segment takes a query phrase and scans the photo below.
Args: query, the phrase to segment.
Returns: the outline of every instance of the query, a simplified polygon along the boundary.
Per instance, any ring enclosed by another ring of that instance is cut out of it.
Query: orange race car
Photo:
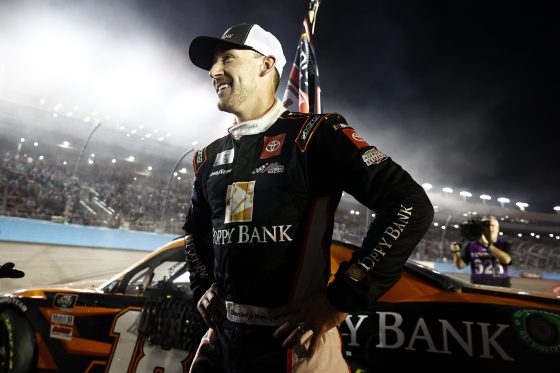
[[[198,342],[205,330],[192,301],[184,259],[183,240],[177,239],[158,249],[142,260],[98,287],[86,289],[73,289],[63,286],[21,290],[0,297],[0,372],[187,372]],[[560,299],[548,294],[485,286],[467,284],[412,261],[407,261],[401,280],[370,310],[350,315],[339,327],[343,340],[344,352],[353,372],[372,372],[379,368],[419,363],[431,368],[475,367],[511,369],[521,367],[555,367],[560,361]],[[332,272],[336,271],[340,262],[350,257],[354,246],[335,241],[331,246]]]

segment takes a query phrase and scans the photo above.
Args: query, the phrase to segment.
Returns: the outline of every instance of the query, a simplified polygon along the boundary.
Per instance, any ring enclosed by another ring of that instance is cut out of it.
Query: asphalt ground
[[[14,279],[0,278],[0,294],[11,290],[67,283],[83,284],[96,280],[106,280],[134,264],[149,253],[145,251],[106,249],[33,244],[10,242],[0,242],[0,265],[7,262],[15,263],[15,268],[25,272],[24,278]],[[533,290],[550,293],[557,291],[560,296],[560,280],[512,277],[512,287],[525,290]],[[462,273],[447,273],[451,276],[469,282],[469,275]]]
[[[15,263],[15,268],[25,272],[24,278],[14,279],[0,278],[0,294],[9,290],[59,284],[110,278],[114,275],[134,264],[149,253],[145,251],[125,250],[60,246],[7,242],[0,242],[0,264],[11,262]]]

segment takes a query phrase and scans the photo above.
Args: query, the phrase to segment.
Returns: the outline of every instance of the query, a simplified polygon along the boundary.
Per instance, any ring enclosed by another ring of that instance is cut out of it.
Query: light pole
[[[517,202],[516,205],[517,206],[519,207],[521,211],[525,211],[525,208],[529,206],[528,203],[521,202]]]
[[[472,193],[471,193],[467,191],[462,191],[459,193],[461,197],[462,197],[464,201],[468,200],[466,199],[472,197]]]
[[[182,161],[187,155],[194,151],[195,147],[198,143],[197,141],[194,141],[191,148],[189,149],[180,156],[171,172],[168,183],[162,206],[161,216],[160,221],[160,226],[161,232],[165,232],[165,212],[170,192],[171,185],[175,172]]]
[[[490,196],[486,194],[481,194],[479,198],[481,199],[483,204],[486,204],[486,201],[491,200],[491,196]]]
[[[73,176],[77,176],[78,169],[82,159],[83,155],[84,152],[91,138],[96,130],[100,127],[101,123],[102,122],[98,121],[97,122],[93,128],[88,135],[85,142],[80,151],[78,159],[74,169]]]
[[[449,187],[446,187],[442,188],[442,190],[444,193],[445,198],[447,198],[448,194],[453,193],[453,189]]]
[[[510,203],[510,200],[509,199],[504,197],[501,197],[496,200],[500,203],[500,204],[503,209],[506,203]]]
[[[80,164],[85,150],[91,138],[95,132],[101,124],[99,120],[94,126],[88,135],[81,149],[76,163],[73,171],[72,176],[66,186],[66,202],[64,212],[63,214],[66,222],[69,222],[76,208],[75,203],[75,199],[73,195],[75,191],[73,186],[78,187],[77,192],[79,196],[79,179],[77,174],[78,170]]]

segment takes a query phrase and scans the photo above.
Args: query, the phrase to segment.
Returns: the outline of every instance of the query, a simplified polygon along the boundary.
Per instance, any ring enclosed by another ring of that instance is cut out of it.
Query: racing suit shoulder
[[[334,279],[326,289],[329,302],[339,309],[348,312],[368,308],[397,282],[406,261],[431,224],[434,212],[433,207],[424,190],[398,163],[362,138],[354,128],[350,127],[343,116],[336,113],[328,114],[318,123],[308,144],[311,179],[314,189],[322,194],[337,193],[341,190],[351,195],[360,203],[376,214],[368,230],[360,248],[354,252],[350,261],[341,263]]]
[[[209,158],[212,159],[212,154],[214,154],[218,146],[225,140],[226,136],[215,140],[211,143],[205,147],[195,152],[193,156],[193,168],[195,176],[199,176],[198,175],[200,171],[206,163]]]
[[[322,123],[340,123],[344,127],[348,126],[345,118],[341,114],[335,113],[326,113],[322,114],[308,113],[301,113],[293,112],[289,115],[294,118],[299,118],[302,120],[299,131],[295,141],[300,152],[304,152],[307,151],[310,141],[316,131]]]

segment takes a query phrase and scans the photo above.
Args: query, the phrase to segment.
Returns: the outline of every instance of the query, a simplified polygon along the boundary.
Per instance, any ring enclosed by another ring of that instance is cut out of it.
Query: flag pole
[[[309,21],[311,22],[311,34],[314,34],[315,24],[319,6],[320,4],[320,0],[310,0],[308,14]]]

